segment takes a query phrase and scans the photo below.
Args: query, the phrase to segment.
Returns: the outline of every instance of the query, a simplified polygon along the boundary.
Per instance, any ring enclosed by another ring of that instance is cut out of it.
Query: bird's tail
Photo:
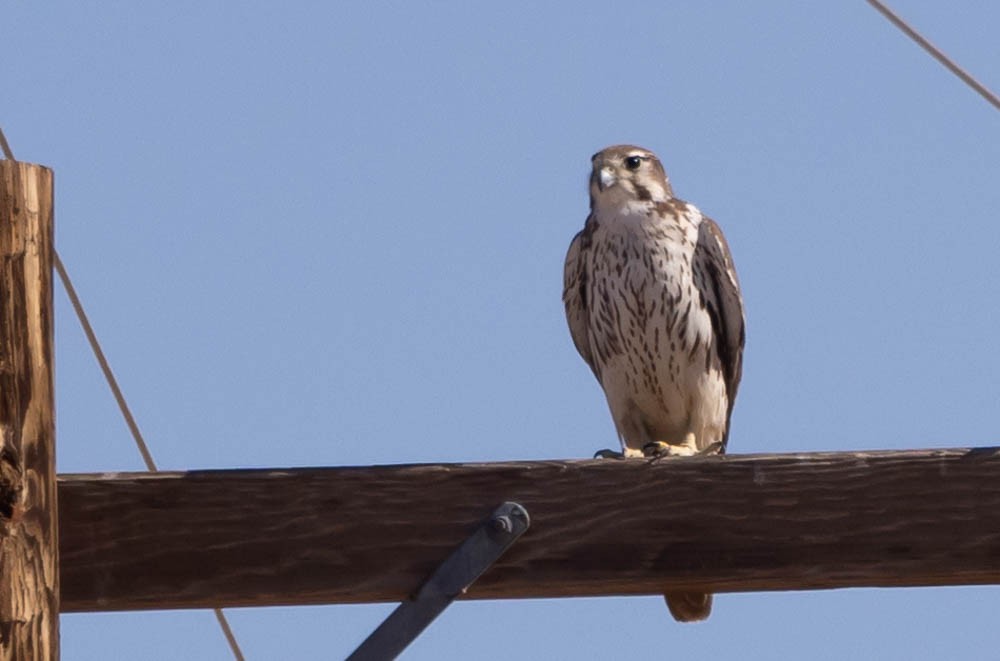
[[[694,622],[707,619],[712,611],[712,594],[689,592],[672,592],[664,595],[668,607],[673,617],[680,622]]]

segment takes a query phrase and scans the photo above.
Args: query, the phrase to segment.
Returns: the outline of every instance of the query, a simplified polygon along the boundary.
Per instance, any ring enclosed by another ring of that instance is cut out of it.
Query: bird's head
[[[663,167],[656,155],[647,149],[630,145],[618,145],[603,149],[592,157],[592,172],[590,180],[591,207],[595,208],[598,204],[619,206],[631,202],[661,202],[673,197],[672,189]]]

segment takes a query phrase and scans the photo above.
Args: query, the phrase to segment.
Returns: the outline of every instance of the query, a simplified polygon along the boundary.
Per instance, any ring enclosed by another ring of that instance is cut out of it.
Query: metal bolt
[[[498,532],[509,533],[513,530],[513,525],[511,519],[506,515],[502,515],[493,518],[491,522],[492,528]]]

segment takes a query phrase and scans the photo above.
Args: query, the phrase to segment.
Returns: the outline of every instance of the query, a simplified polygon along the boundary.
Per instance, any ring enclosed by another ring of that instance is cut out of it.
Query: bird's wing
[[[713,348],[724,376],[728,398],[727,427],[724,442],[728,437],[729,418],[731,414],[742,372],[742,358],[745,339],[745,321],[743,303],[738,280],[728,245],[720,229],[714,221],[703,216],[692,264],[696,283],[711,319],[715,339]]]
[[[587,298],[588,276],[585,256],[590,246],[592,233],[596,223],[592,218],[588,218],[586,225],[574,238],[570,245],[565,261],[563,299],[568,324],[573,341],[579,353],[599,379],[592,354],[588,319],[589,315]]]

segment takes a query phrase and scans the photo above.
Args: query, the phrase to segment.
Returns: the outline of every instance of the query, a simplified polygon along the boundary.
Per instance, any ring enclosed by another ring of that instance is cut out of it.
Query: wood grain
[[[503,500],[519,501],[531,514],[531,529],[469,591],[467,598],[515,598],[662,593],[665,589],[714,592],[815,589],[867,586],[919,586],[1000,583],[1000,456],[995,448],[741,456],[660,460],[597,460],[265,470],[200,471],[156,474],[68,475],[60,477],[63,609],[70,611],[401,601]]]
[[[59,600],[56,484],[54,463],[52,277],[53,171],[37,165],[0,160],[0,660],[57,660],[59,652],[58,625]]]

